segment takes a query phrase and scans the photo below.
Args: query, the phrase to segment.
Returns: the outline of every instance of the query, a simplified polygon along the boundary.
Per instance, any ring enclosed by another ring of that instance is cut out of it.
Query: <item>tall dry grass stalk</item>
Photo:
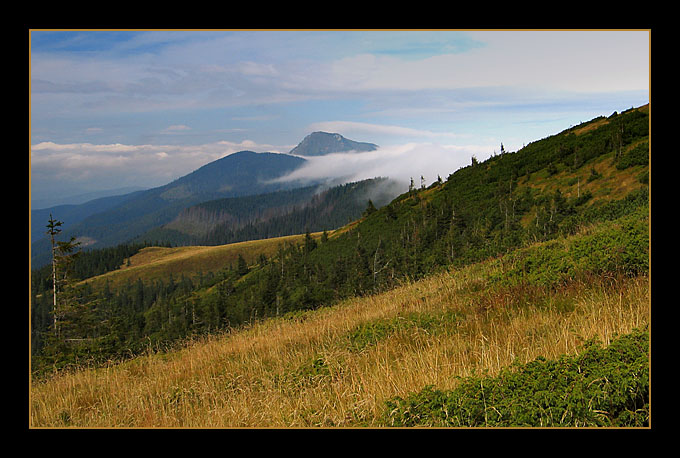
[[[292,319],[272,319],[230,334],[202,338],[186,344],[183,349],[167,354],[150,354],[118,365],[61,375],[31,387],[30,426],[237,428],[242,427],[338,427],[377,426],[384,401],[393,396],[404,396],[431,384],[443,389],[455,388],[460,377],[487,372],[492,376],[513,362],[527,362],[539,356],[550,358],[577,351],[585,340],[597,336],[606,344],[612,337],[649,324],[649,285],[647,277],[592,282],[572,285],[553,292],[545,291],[536,304],[517,304],[517,291],[487,287],[483,264],[449,273],[442,273],[375,296],[354,299]],[[379,322],[412,313],[436,315],[447,312],[459,317],[442,333],[416,327],[405,327],[358,351],[349,348],[346,335],[362,323]],[[320,368],[310,369],[314,360],[324,362]]]

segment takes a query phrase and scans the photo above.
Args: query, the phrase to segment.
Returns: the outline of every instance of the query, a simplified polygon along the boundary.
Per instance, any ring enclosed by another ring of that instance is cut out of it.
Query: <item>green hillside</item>
[[[573,129],[531,144],[516,153],[506,153],[455,171],[445,182],[435,183],[427,189],[412,189],[382,208],[367,215],[353,227],[327,243],[310,244],[281,253],[266,267],[245,279],[228,301],[225,310],[255,310],[258,316],[269,316],[277,310],[289,311],[316,308],[347,297],[369,294],[389,289],[407,279],[418,279],[445,267],[465,265],[503,254],[527,244],[572,234],[588,224],[621,216],[648,204],[646,157],[631,162],[628,158],[637,157],[640,145],[648,145],[648,114],[644,108],[612,116],[591,130]]]

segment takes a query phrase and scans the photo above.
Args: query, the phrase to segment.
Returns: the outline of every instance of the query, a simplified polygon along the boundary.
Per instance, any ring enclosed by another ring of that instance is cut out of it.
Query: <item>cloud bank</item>
[[[160,186],[191,172],[206,164],[238,151],[249,150],[257,152],[278,152],[287,151],[287,147],[265,144],[259,144],[251,140],[244,140],[240,142],[220,141],[201,145],[107,144],[77,143],[63,144],[52,142],[41,142],[31,146],[31,170],[32,198],[62,197],[74,192],[102,190],[131,186],[153,187]]]
[[[358,153],[336,153],[323,156],[308,157],[306,164],[276,181],[292,181],[309,182],[327,179],[349,182],[378,177],[388,177],[403,184],[406,190],[412,178],[418,187],[422,176],[426,185],[433,183],[439,175],[444,181],[452,173],[460,168],[470,164],[472,155],[482,160],[491,155],[493,148],[487,145],[473,145],[459,146],[430,143],[409,143],[401,145],[382,147],[374,151]]]

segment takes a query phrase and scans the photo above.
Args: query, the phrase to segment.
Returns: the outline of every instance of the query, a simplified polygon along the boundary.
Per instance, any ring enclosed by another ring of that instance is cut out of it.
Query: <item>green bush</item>
[[[296,390],[308,386],[312,386],[323,383],[331,379],[333,375],[331,371],[326,358],[320,355],[317,355],[302,364],[294,370],[280,374],[276,374],[273,379],[274,385],[280,389],[291,389]]]
[[[390,426],[483,427],[645,427],[649,425],[649,334],[647,330],[636,330],[630,334],[617,338],[605,349],[598,340],[590,340],[579,355],[550,360],[540,357],[524,366],[516,365],[504,369],[498,377],[474,376],[463,379],[457,389],[446,391],[429,386],[404,398],[396,397],[386,401],[383,423]]]
[[[649,164],[649,142],[643,142],[625,153],[621,157],[616,164],[616,168],[620,170],[639,165],[645,166]]]
[[[645,206],[630,214],[612,221],[602,223],[595,227],[591,234],[560,239],[514,251],[505,256],[503,262],[507,267],[489,276],[492,282],[507,285],[522,283],[543,286],[554,286],[578,277],[593,275],[610,274],[637,275],[649,272],[649,236],[648,219]]]
[[[456,312],[432,313],[415,313],[410,313],[390,319],[372,321],[360,324],[346,335],[346,346],[352,351],[360,351],[398,332],[407,330],[419,329],[430,333],[445,332],[448,326],[457,322],[461,318]]]
[[[632,216],[618,220],[618,224],[609,225],[604,229],[592,235],[576,239],[571,244],[570,253],[578,271],[598,274],[610,272],[615,273],[622,273],[626,275],[635,275],[647,272],[649,267],[649,236],[647,220]]]
[[[636,176],[638,177],[636,177],[640,183],[645,184],[649,184],[649,170],[647,169]]]
[[[398,328],[398,322],[395,320],[380,320],[378,321],[363,323],[359,325],[346,336],[347,346],[351,351],[360,351],[369,346],[373,345],[394,333]]]

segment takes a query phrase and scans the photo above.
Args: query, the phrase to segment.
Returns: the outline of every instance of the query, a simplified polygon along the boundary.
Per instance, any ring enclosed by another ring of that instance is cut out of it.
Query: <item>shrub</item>
[[[616,168],[620,170],[639,165],[649,165],[649,142],[644,142],[624,153],[616,164]]]
[[[649,265],[649,235],[648,220],[645,208],[641,208],[626,216],[599,224],[590,234],[555,240],[515,251],[505,256],[503,263],[509,267],[489,276],[492,282],[507,285],[522,283],[544,286],[554,286],[574,278],[592,275],[612,274],[635,275],[648,273]]]
[[[331,370],[327,360],[324,356],[318,355],[302,364],[294,370],[280,374],[276,374],[273,378],[274,385],[279,389],[284,390],[298,390],[305,387],[318,385],[331,379],[334,375]]]
[[[392,426],[515,427],[644,427],[649,425],[649,335],[647,330],[635,330],[630,334],[617,338],[605,349],[598,340],[590,340],[579,355],[550,360],[540,357],[524,366],[514,365],[503,370],[498,377],[474,376],[463,379],[457,389],[446,391],[429,386],[405,398],[395,397],[385,402],[384,424]]]
[[[646,220],[633,216],[618,219],[618,224],[603,226],[606,228],[591,235],[575,239],[571,245],[570,253],[578,271],[597,274],[608,273],[622,273],[626,275],[635,275],[647,272],[649,267],[649,234]]]
[[[362,323],[347,334],[345,338],[347,347],[352,351],[360,351],[400,331],[419,329],[430,333],[445,332],[448,326],[454,324],[461,319],[458,313],[449,311],[442,313],[420,313],[416,312],[410,313],[390,319],[373,321]]]

